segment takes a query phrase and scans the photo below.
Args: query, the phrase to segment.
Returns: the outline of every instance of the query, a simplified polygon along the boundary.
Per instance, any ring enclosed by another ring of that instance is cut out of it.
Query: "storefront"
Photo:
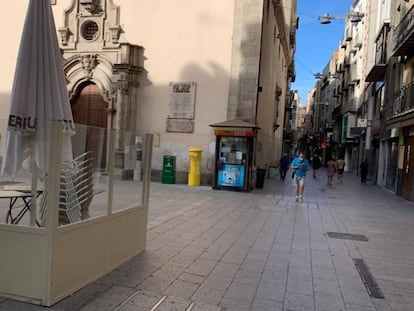
[[[253,151],[256,134],[258,127],[254,125],[241,120],[232,120],[210,125],[213,128],[216,138],[215,167],[214,174],[214,182],[213,189],[222,189],[248,191],[252,189],[254,185],[253,181]]]

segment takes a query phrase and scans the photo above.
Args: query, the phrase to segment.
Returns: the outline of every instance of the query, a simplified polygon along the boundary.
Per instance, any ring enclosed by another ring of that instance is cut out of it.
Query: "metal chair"
[[[93,161],[92,152],[86,152],[73,160],[73,161],[63,164],[62,167],[60,182],[59,201],[59,223],[62,224],[77,222],[88,217],[88,210],[93,197]],[[47,179],[46,179],[44,192],[41,199],[41,214],[42,226],[46,225],[46,206],[48,194]]]

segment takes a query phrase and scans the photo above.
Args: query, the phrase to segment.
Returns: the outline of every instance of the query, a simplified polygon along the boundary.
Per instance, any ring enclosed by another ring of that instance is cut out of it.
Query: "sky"
[[[292,84],[291,89],[299,92],[301,105],[306,105],[306,98],[309,90],[314,87],[316,80],[313,74],[323,71],[332,56],[332,53],[337,49],[344,34],[345,23],[344,19],[334,19],[330,24],[324,25],[320,24],[318,17],[326,13],[332,16],[341,16],[349,13],[353,0],[298,0],[298,7],[297,11],[299,19],[299,27],[297,31],[295,59],[296,81]]]

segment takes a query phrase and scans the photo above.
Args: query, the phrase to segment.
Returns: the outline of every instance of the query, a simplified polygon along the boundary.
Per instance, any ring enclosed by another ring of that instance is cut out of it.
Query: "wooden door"
[[[413,197],[412,192],[413,192],[414,162],[414,137],[408,137],[407,142],[404,149],[404,161],[402,173],[402,187],[401,196],[410,201]]]
[[[106,111],[107,105],[102,96],[98,87],[94,84],[87,84],[82,87],[72,102],[72,110],[74,121],[77,124],[87,125],[83,130],[85,151],[92,151],[94,160],[95,167],[101,169],[105,168],[106,159],[107,125],[107,113]]]

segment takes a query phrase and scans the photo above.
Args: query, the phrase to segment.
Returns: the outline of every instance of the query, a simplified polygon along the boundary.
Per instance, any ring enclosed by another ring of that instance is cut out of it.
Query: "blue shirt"
[[[292,161],[291,166],[295,167],[298,166],[300,167],[296,169],[296,175],[299,177],[304,177],[306,176],[306,172],[310,165],[309,161],[308,160],[304,158],[302,160],[299,156]]]

